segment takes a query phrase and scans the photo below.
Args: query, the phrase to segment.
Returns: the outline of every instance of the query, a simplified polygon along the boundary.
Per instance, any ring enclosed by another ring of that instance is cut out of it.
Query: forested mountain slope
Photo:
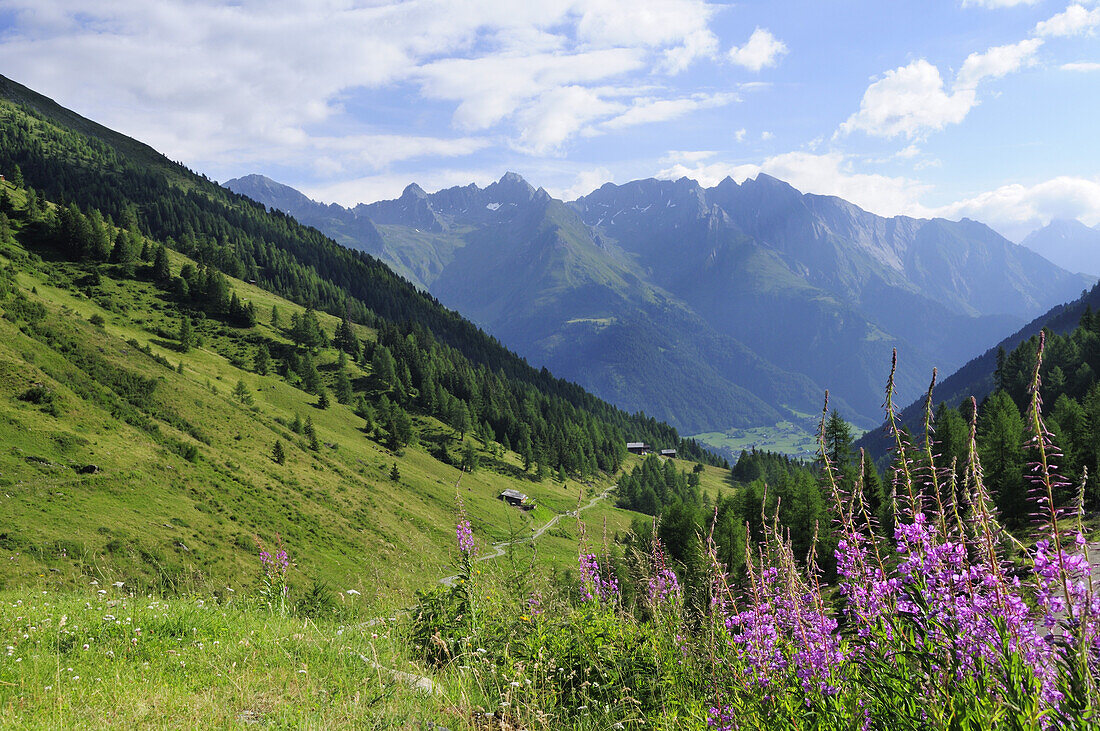
[[[98,566],[138,585],[177,590],[212,580],[231,585],[253,573],[254,535],[269,543],[281,534],[295,556],[308,560],[314,578],[371,588],[401,587],[429,567],[440,570],[452,539],[457,496],[486,540],[500,540],[572,509],[602,491],[626,457],[626,440],[642,440],[712,462],[716,459],[652,418],[624,413],[544,371],[536,371],[457,315],[416,290],[373,258],[345,250],[313,230],[238,197],[135,144],[84,121],[92,137],[54,123],[70,117],[33,93],[5,82],[10,100],[0,103],[0,270],[0,475],[3,482],[0,545],[10,553],[0,578],[25,584],[48,567],[69,578]],[[510,508],[496,498],[506,487],[530,494],[538,507],[530,514]],[[576,558],[565,528],[544,539],[546,555]],[[595,502],[593,510],[621,528],[630,516]],[[355,295],[339,284],[354,279]]]
[[[334,234],[371,223],[382,239],[367,235],[356,245],[390,262],[412,281],[465,314],[536,364],[543,364],[629,410],[642,408],[693,432],[770,424],[814,412],[826,387],[847,417],[866,428],[878,422],[882,374],[895,347],[904,355],[897,379],[904,389],[918,389],[933,365],[949,371],[1034,315],[1080,291],[1093,280],[1064,271],[976,222],[879,217],[837,198],[803,194],[766,174],[738,185],[729,179],[708,190],[690,180],[643,180],[604,187],[571,203],[561,203],[511,172],[485,189],[474,185],[427,193],[412,183],[398,199],[342,208],[305,201],[258,175],[227,182],[230,188],[304,216]]]

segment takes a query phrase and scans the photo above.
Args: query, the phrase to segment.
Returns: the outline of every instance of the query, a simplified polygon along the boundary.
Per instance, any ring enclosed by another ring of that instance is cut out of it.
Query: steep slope
[[[572,210],[540,191],[529,206],[499,214],[495,222],[469,235],[460,255],[433,284],[432,291],[445,303],[458,308],[530,359],[568,377],[628,410],[643,410],[688,430],[699,431],[709,423],[728,423],[742,426],[778,420],[784,396],[802,407],[816,397],[814,385],[777,371],[738,342],[718,335],[680,302],[642,279],[637,269],[597,242]],[[753,392],[739,385],[747,381],[759,385]]]
[[[1051,291],[1068,295],[1087,280],[1062,271],[977,223],[880,218],[837,198],[803,195],[784,182],[762,175],[739,186],[730,179],[707,191],[693,181],[637,181],[620,186],[607,185],[572,204],[599,234],[620,244],[652,280],[684,300],[716,331],[734,337],[783,370],[798,372],[840,394],[854,407],[856,420],[872,418],[880,402],[881,370],[894,347],[906,355],[898,383],[915,389],[933,365],[954,367],[971,354],[975,342],[990,342],[1039,307],[1051,304]]]
[[[179,251],[229,275],[248,280],[289,299],[397,335],[410,343],[409,351],[438,349],[470,378],[492,376],[494,389],[506,386],[519,399],[549,400],[540,408],[560,420],[577,415],[603,425],[595,431],[616,432],[613,440],[642,439],[655,444],[678,443],[680,451],[704,457],[696,445],[681,441],[674,428],[641,415],[629,415],[544,369],[534,368],[464,318],[420,292],[374,257],[342,247],[318,232],[246,198],[230,192],[172,162],[145,146],[77,116],[34,92],[0,76],[0,169],[11,170],[19,166],[40,197],[69,201],[98,210],[103,217],[176,247]],[[611,456],[610,446],[577,450],[549,428],[540,436],[532,426],[532,445],[556,468],[559,457],[570,470],[574,460],[596,458],[595,450]],[[473,418],[504,417],[518,430],[517,410],[509,414],[489,410],[492,404],[477,398]],[[73,129],[91,129],[93,137]],[[481,385],[467,384],[476,394]]]
[[[1075,219],[1054,219],[1047,225],[1030,233],[1020,244],[1036,252],[1052,262],[1070,271],[1076,271],[1094,274],[1100,273],[1100,228],[1090,228]]]
[[[277,306],[285,322],[304,313],[300,307],[240,280],[229,280],[233,290],[265,315],[253,328],[237,328],[212,317],[194,320],[197,346],[182,353],[175,340],[181,303],[144,276],[145,264],[132,279],[122,265],[71,263],[45,242],[34,243],[34,227],[16,220],[14,238],[0,233],[0,444],[0,471],[4,497],[0,504],[0,545],[6,550],[0,584],[38,583],[37,575],[49,572],[53,581],[111,576],[135,590],[180,591],[236,587],[253,582],[257,535],[269,544],[280,534],[294,561],[310,568],[291,574],[299,596],[313,579],[370,596],[393,589],[406,596],[446,571],[453,535],[455,485],[461,480],[463,501],[478,533],[488,542],[509,537],[509,526],[536,526],[575,507],[582,484],[535,480],[523,471],[521,457],[487,441],[466,440],[481,458],[480,470],[466,473],[438,459],[438,438],[450,436],[452,456],[461,444],[451,427],[423,414],[413,417],[421,442],[393,451],[348,404],[320,408],[290,373],[255,371],[252,355],[261,344],[277,355],[292,350],[287,329],[269,326],[267,315]],[[540,553],[564,564],[575,560],[575,548],[559,535],[540,540]],[[523,490],[541,507],[529,515],[507,507],[495,497],[506,488]],[[338,353],[325,346],[313,357],[327,387],[336,388]],[[620,527],[629,524],[630,513],[602,508],[596,511]],[[369,382],[370,368],[348,363],[353,382]],[[196,263],[174,254],[169,265],[176,271]],[[321,315],[320,325],[332,333],[340,321]],[[356,326],[358,337],[374,343],[378,334]],[[310,433],[293,425],[307,420],[317,433],[312,448]],[[608,486],[607,476],[593,476],[592,491]],[[283,464],[271,456],[276,441],[284,448]]]
[[[248,581],[255,571],[252,535],[287,537],[293,553],[307,558],[318,578],[375,591],[422,580],[424,565],[443,566],[452,541],[456,483],[478,532],[495,540],[574,508],[580,496],[605,487],[626,456],[625,440],[638,439],[715,461],[664,423],[618,410],[575,386],[532,368],[469,323],[413,288],[371,257],[347,251],[310,228],[235,196],[131,141],[114,145],[113,134],[83,120],[93,137],[63,125],[72,115],[5,80],[35,107],[0,99],[0,169],[29,183],[20,190],[7,181],[0,192],[0,388],[0,478],[6,487],[0,509],[0,545],[12,552],[0,575],[25,584],[49,566],[73,578],[84,572],[118,572],[132,586],[175,590]],[[496,499],[505,487],[535,496],[541,507],[523,518]],[[544,550],[575,559],[575,547],[554,531]],[[616,512],[608,517],[622,528],[630,516]],[[130,152],[152,162],[138,165]]]
[[[943,403],[955,407],[972,396],[980,403],[995,390],[994,377],[1000,353],[1010,353],[1022,343],[1045,329],[1062,335],[1075,329],[1086,311],[1100,311],[1100,285],[1096,285],[1073,301],[1058,305],[1010,335],[945,378],[941,376],[934,393],[934,406]],[[883,429],[873,429],[856,442],[856,446],[865,449],[875,460],[882,460],[893,443],[884,437]],[[901,422],[914,430],[918,429],[923,419],[925,399],[920,395],[900,411]],[[907,402],[923,389],[898,393],[903,403]],[[932,376],[928,372],[926,380]]]

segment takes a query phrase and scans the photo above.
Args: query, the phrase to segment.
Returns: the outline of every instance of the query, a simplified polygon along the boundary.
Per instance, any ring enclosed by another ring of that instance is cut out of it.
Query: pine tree
[[[396,462],[394,462],[391,469],[390,474],[390,479],[395,482],[400,481],[400,472],[398,466]]]
[[[257,348],[254,360],[254,367],[257,374],[261,375],[265,375],[269,372],[271,360],[270,354],[266,344],[261,343]]]
[[[243,380],[238,380],[233,392],[234,397],[244,405],[252,405],[253,401],[253,398]]]
[[[476,471],[479,465],[479,456],[471,442],[465,441],[463,445],[462,469],[471,473]]]
[[[386,428],[389,435],[389,445],[391,449],[398,450],[412,442],[412,422],[407,412],[395,404],[390,410]]]
[[[274,462],[280,465],[284,464],[286,458],[283,445],[280,440],[276,440],[272,453],[272,458]]]
[[[293,423],[292,421],[290,428],[293,432],[297,434],[303,434],[303,424],[300,415],[296,411]]]
[[[304,434],[309,441],[309,448],[313,451],[319,451],[320,445],[318,437],[311,416],[307,414],[306,422],[303,428]]]
[[[335,390],[336,397],[339,403],[344,404],[350,404],[353,394],[351,381],[345,369],[339,369],[337,376]]]
[[[320,374],[308,350],[303,352],[299,362],[299,374],[302,379],[303,388],[308,392],[319,395],[323,387]]]
[[[318,408],[323,410],[329,408],[330,402],[328,394],[327,389],[322,388],[320,392],[317,404]]]
[[[351,324],[349,315],[345,314],[335,332],[333,342],[334,347],[349,354],[356,354],[359,350],[360,346]]]
[[[170,281],[172,276],[166,247],[162,244],[157,247],[154,257],[152,272],[152,276],[155,281],[162,284],[166,284]]]
[[[23,188],[25,185],[24,177],[20,166],[16,164],[13,168],[11,178],[13,185],[17,188]]]
[[[453,408],[449,418],[451,425],[459,435],[459,439],[464,439],[466,433],[470,428],[470,418],[468,410],[465,403],[456,399],[453,403]]]
[[[276,330],[280,329],[280,319],[278,309],[276,305],[273,305],[270,323],[272,328]]]
[[[982,406],[979,412],[977,431],[980,457],[986,482],[991,487],[997,507],[1005,521],[1012,524],[1019,524],[1026,518],[1027,506],[1027,488],[1024,480],[1025,458],[1022,448],[1024,433],[1024,422],[1015,404],[1007,392],[1002,390],[994,393]]]
[[[824,427],[824,435],[826,446],[826,452],[832,465],[838,470],[842,471],[851,465],[852,457],[852,444],[853,440],[850,426],[840,415],[838,411],[832,409]]]
[[[394,388],[396,379],[396,365],[390,350],[383,345],[379,345],[375,347],[371,363],[372,377],[374,381],[376,390],[383,393],[391,392]]]
[[[112,244],[107,225],[104,221],[102,215],[98,209],[93,209],[88,219],[91,234],[90,245],[88,249],[87,256],[94,261],[100,262],[107,261],[110,255]]]
[[[178,337],[179,343],[179,352],[186,353],[194,346],[194,338],[192,330],[190,318],[185,314],[180,317],[179,333]]]

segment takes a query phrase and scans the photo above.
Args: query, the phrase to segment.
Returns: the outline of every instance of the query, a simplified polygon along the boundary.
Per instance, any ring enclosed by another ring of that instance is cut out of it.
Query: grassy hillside
[[[252,365],[257,342],[290,345],[286,329],[270,326],[272,306],[285,324],[301,307],[245,282],[229,280],[235,294],[255,308],[257,325],[239,329],[211,317],[194,320],[200,344],[187,352],[178,351],[179,306],[153,282],[119,277],[117,267],[69,262],[48,246],[25,246],[26,233],[17,226],[0,259],[5,290],[0,321],[0,505],[0,583],[78,584],[90,577],[172,592],[197,587],[236,587],[255,579],[256,535],[269,544],[281,534],[300,570],[292,572],[293,583],[305,587],[315,580],[372,595],[393,590],[404,596],[446,574],[458,494],[472,519],[475,533],[487,543],[521,536],[610,487],[610,478],[538,480],[517,454],[467,434],[463,441],[451,427],[425,415],[412,415],[418,443],[392,451],[347,404],[318,408],[318,399],[277,374],[259,375]],[[538,551],[548,562],[575,562],[575,522],[566,519],[538,540]],[[455,464],[466,443],[479,455],[480,468],[465,473],[428,452],[445,436]],[[585,518],[621,531],[632,515],[599,502],[585,513]],[[529,493],[539,507],[529,514],[506,506],[496,498],[505,487]],[[339,356],[334,348],[323,347],[313,359],[331,389]],[[291,428],[297,416],[315,424],[318,449]],[[346,367],[355,383],[370,379],[370,367],[348,359]],[[271,456],[277,439],[285,446],[286,462],[278,465]],[[23,194],[8,183],[4,190],[17,207],[24,204]],[[319,324],[331,334],[340,321],[322,313]],[[172,252],[172,270],[194,262]],[[356,325],[358,338],[371,341],[377,333]]]

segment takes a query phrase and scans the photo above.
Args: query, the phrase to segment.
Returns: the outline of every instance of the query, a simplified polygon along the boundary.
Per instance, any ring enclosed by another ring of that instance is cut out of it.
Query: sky
[[[428,190],[495,180],[511,169],[560,198],[573,199],[609,182],[688,176],[709,187],[729,175],[739,182],[764,171],[806,192],[839,195],[876,214],[976,218],[1016,241],[1056,216],[1100,225],[1100,0],[755,0],[744,2],[693,0],[424,0],[357,2],[350,0],[0,0],[0,72],[219,181],[260,172],[318,199],[348,205],[395,197],[413,180]]]

